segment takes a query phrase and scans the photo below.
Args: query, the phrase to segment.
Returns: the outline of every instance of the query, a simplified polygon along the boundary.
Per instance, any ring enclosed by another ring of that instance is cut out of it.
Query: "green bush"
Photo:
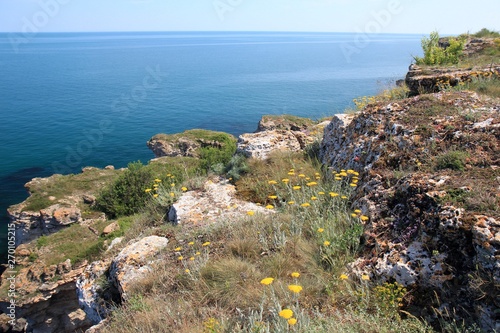
[[[463,171],[465,167],[466,160],[468,156],[467,152],[456,150],[452,150],[438,156],[436,162],[436,169],[439,170],[446,169],[450,169],[459,171]]]
[[[245,174],[249,171],[249,167],[247,163],[247,159],[245,155],[241,154],[235,154],[231,159],[227,165],[225,171],[228,177],[232,178],[234,182],[238,180],[242,177],[241,176]]]
[[[438,32],[433,31],[428,38],[424,37],[421,42],[424,53],[424,57],[414,57],[417,65],[435,65],[456,64],[459,62],[459,58],[462,54],[466,39],[464,37],[454,38],[448,38],[449,45],[446,49],[439,46],[439,40],[440,38]]]
[[[133,162],[128,165],[128,169],[123,172],[113,183],[103,189],[96,200],[96,208],[106,213],[109,217],[114,218],[118,216],[132,215],[138,212],[140,208],[145,206],[146,201],[150,196],[144,191],[151,183],[154,177],[151,169],[146,167],[140,162]]]
[[[202,168],[206,170],[210,170],[212,166],[221,163],[225,166],[231,159],[236,150],[236,143],[229,134],[222,133],[212,137],[212,140],[221,144],[218,147],[214,146],[201,147],[200,151],[200,156],[202,163]]]
[[[484,28],[474,34],[473,36],[480,38],[489,37],[491,38],[500,37],[500,33],[496,31],[490,30],[486,28]]]

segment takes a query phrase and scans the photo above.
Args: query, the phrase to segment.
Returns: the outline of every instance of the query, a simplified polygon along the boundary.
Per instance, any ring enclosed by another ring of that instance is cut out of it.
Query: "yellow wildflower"
[[[190,261],[194,261],[196,259],[194,257],[190,257],[189,259]]]
[[[268,198],[271,199],[277,199],[277,196],[275,195],[269,195]]]
[[[190,273],[190,270],[189,269],[185,269],[186,274],[187,273]]]
[[[297,323],[297,319],[295,318],[289,318],[288,321],[287,321],[290,326],[292,326],[296,324]]]
[[[301,206],[304,207],[309,207],[310,205],[310,203],[306,202],[304,203],[302,203]]]
[[[170,192],[170,197],[175,197],[175,193],[174,192]]]
[[[175,187],[175,183],[171,183],[170,185],[171,187]]]
[[[288,204],[291,205],[295,204],[295,201],[289,201]]]
[[[330,242],[325,240],[323,243],[324,246],[329,246],[331,243]]]
[[[183,256],[179,256],[177,259],[180,261],[184,259]]]
[[[285,319],[289,319],[293,317],[293,311],[290,309],[283,309],[283,310],[279,312],[279,316]]]
[[[298,272],[292,272],[291,275],[291,277],[297,278],[300,277],[300,273]]]
[[[190,246],[191,246],[195,244],[194,241],[192,241],[187,244]]]
[[[344,177],[348,176],[347,175],[347,173],[346,172],[343,172],[339,173],[339,176]]]
[[[273,283],[274,279],[275,278],[269,277],[267,278],[265,278],[260,281],[261,284],[265,285],[269,285]]]
[[[196,255],[200,255],[201,254],[198,250],[195,254]]]
[[[299,174],[298,177],[303,178],[307,177],[303,174]]]
[[[161,181],[162,180],[157,178],[153,181],[160,183]]]
[[[208,240],[207,242],[203,243],[202,246],[205,247],[211,244]]]
[[[148,189],[145,189],[146,194],[147,193],[151,192],[152,189],[150,188],[146,188]]]
[[[315,196],[313,196],[312,195],[311,200],[314,200],[312,201],[319,199]]]
[[[293,176],[296,174],[292,171],[291,171],[287,173],[289,174],[287,175]]]
[[[157,198],[159,195],[155,193],[154,195],[153,193],[153,197]]]
[[[319,228],[318,227],[317,232],[322,233],[324,232],[324,228]]]
[[[183,187],[180,189],[184,192],[186,192],[188,190],[187,187]]]
[[[370,277],[369,276],[365,274],[366,275],[362,275],[361,278],[362,280],[366,281],[370,280]]]
[[[339,194],[335,192],[329,192],[329,193],[331,197],[335,197],[339,196]]]
[[[347,280],[348,278],[349,277],[345,274],[341,274],[339,278],[342,280]]]
[[[319,194],[317,195],[325,195],[325,192],[321,191],[317,193]]]
[[[294,293],[299,293],[303,290],[302,286],[298,285],[290,285],[289,284],[288,289]]]
[[[180,247],[178,247],[173,250],[175,251],[180,251],[183,249]]]
[[[357,214],[353,213],[350,215],[353,217],[357,217]]]
[[[269,185],[273,185],[277,184],[277,181],[273,180],[269,180],[268,183]]]
[[[340,177],[337,177],[333,178],[337,181],[339,181],[343,179]]]
[[[351,188],[352,187],[356,187],[358,185],[355,183],[350,183]]]
[[[308,182],[306,185],[310,187],[312,186],[316,186],[317,184],[317,182]]]
[[[355,208],[354,213],[358,214],[362,212],[361,211],[360,209],[356,209]]]
[[[247,215],[252,216],[256,213],[253,211],[247,211]]]
[[[301,186],[297,186],[299,185],[291,187],[294,189],[292,190],[300,190],[301,188]]]
[[[340,197],[343,199],[348,199],[348,197],[344,195]]]
[[[363,221],[367,221],[369,219],[368,216],[362,215],[361,214],[360,219]]]
[[[289,181],[289,179],[287,178],[285,178],[283,179],[282,180],[283,183],[288,183]]]
[[[269,204],[270,205],[266,205],[265,208],[268,209],[272,209],[275,207],[273,205]]]

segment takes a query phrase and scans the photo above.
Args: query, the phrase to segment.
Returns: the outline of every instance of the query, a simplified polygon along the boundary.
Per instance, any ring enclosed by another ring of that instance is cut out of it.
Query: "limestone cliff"
[[[349,121],[335,117],[325,130],[324,139],[321,145],[321,158],[326,167],[336,170],[343,168],[362,170],[363,184],[356,192],[354,205],[371,217],[364,227],[364,249],[358,260],[351,264],[351,269],[383,280],[396,281],[413,289],[415,294],[414,314],[429,318],[433,316],[431,305],[438,307],[436,295],[443,304],[440,311],[459,314],[464,319],[473,314],[489,332],[500,327],[499,307],[500,261],[500,213],[498,209],[500,198],[500,101],[469,92],[456,92],[424,95],[394,102],[371,104]]]

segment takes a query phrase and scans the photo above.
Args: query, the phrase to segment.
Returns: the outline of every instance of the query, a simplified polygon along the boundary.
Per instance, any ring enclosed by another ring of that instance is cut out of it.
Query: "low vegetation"
[[[449,45],[445,48],[441,47],[439,44],[440,37],[438,32],[434,31],[429,36],[422,39],[422,48],[424,53],[424,57],[414,57],[415,61],[417,65],[427,65],[431,66],[436,65],[443,65],[458,64],[461,55],[465,45],[466,37],[450,38],[448,40]]]

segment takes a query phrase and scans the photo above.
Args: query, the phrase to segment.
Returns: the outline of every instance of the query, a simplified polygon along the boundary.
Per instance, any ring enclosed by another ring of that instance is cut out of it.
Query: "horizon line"
[[[229,31],[223,30],[106,30],[102,31],[50,31],[38,32],[35,34],[46,34],[69,33],[73,34],[84,33],[306,33],[329,34],[356,34],[379,35],[426,35],[429,33],[406,33],[390,32],[372,33],[360,32],[322,31],[299,31],[271,30],[233,30]],[[0,34],[24,34],[27,32],[19,31],[0,31]],[[442,34],[445,35],[453,35],[451,34]]]

